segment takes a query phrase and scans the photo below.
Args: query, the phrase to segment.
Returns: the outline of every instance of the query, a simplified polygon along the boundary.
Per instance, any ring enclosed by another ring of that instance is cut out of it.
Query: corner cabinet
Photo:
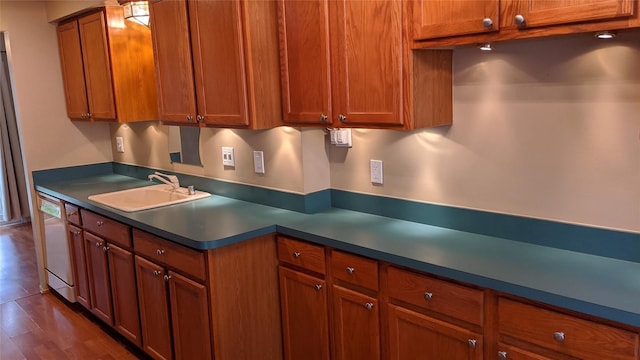
[[[280,53],[283,108],[285,124],[345,127],[374,127],[400,129],[407,129],[452,124],[451,51],[412,52],[405,36],[406,3],[399,0],[360,1],[294,0],[278,0],[278,14],[280,30]],[[419,110],[413,109],[416,103],[421,103]]]
[[[278,71],[276,8],[275,1],[249,1],[158,0],[150,2],[151,18],[158,86],[160,119],[168,123],[181,124],[198,124],[212,126],[257,129],[269,128],[281,125],[280,93]]]
[[[57,30],[67,112],[71,120],[101,120],[125,122],[157,120],[157,98],[150,29],[123,19],[123,9],[118,6],[109,6],[97,12],[81,16],[59,24]]]

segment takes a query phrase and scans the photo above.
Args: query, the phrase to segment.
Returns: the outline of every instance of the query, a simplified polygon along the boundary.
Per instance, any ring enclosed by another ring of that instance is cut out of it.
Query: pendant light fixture
[[[150,15],[149,10],[148,1],[131,1],[122,5],[124,12],[124,18],[128,20],[133,21],[148,27],[150,26]]]

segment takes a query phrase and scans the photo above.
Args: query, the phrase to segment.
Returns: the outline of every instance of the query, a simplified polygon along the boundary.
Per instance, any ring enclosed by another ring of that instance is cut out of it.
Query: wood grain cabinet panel
[[[109,275],[109,269],[106,248],[107,246],[106,241],[90,233],[86,232],[84,234],[86,254],[88,279],[89,279],[91,303],[91,312],[110,326],[114,325],[113,317],[112,296]]]
[[[347,360],[352,359],[380,359],[381,355],[379,301],[375,298],[338,286],[334,285],[332,293],[333,299],[333,324],[332,328],[333,338],[333,359]]]
[[[136,285],[135,268],[133,254],[129,251],[123,249],[113,244],[109,244],[107,250],[108,254],[110,282],[114,314],[114,328],[130,341],[138,346],[142,346],[141,337],[140,323]]]
[[[135,260],[137,286],[139,303],[142,334],[142,347],[145,352],[156,359],[172,359],[172,347],[171,330],[166,280],[164,279],[165,271],[163,267],[136,255]]]
[[[498,324],[500,335],[505,342],[509,338],[582,359],[638,359],[639,339],[637,333],[632,332],[545,309],[504,298],[500,298],[498,302]]]
[[[330,358],[329,345],[328,311],[326,282],[322,279],[280,266],[279,268],[282,326],[284,346],[284,358],[288,360],[304,359],[309,360],[325,360]]]
[[[78,302],[87,309],[91,309],[91,301],[89,280],[87,270],[87,264],[84,238],[82,229],[76,226],[67,223],[67,234],[69,242],[71,246],[73,270],[74,276],[77,299]]]
[[[521,0],[511,0],[513,4],[509,4],[516,13],[512,18],[504,20],[509,20],[513,26],[518,26],[523,29],[542,26],[568,24],[580,22],[608,20],[629,17],[635,13],[637,5],[637,1],[631,0]],[[520,23],[514,16],[521,16],[524,22]]]
[[[277,244],[278,258],[281,262],[289,264],[320,274],[325,274],[326,270],[325,259],[325,250],[323,246],[311,244],[310,243],[283,236],[278,236]]]
[[[103,216],[84,209],[81,209],[81,215],[83,220],[83,224],[84,229],[109,241],[128,249],[132,248],[131,229],[130,227],[126,225]]]
[[[281,125],[280,91],[278,65],[276,5],[274,1],[211,1],[159,0],[151,2],[151,18],[158,83],[160,115],[162,121],[177,123],[189,123],[225,127],[260,129]]]
[[[73,120],[104,120],[124,122],[157,120],[157,99],[150,30],[144,26],[124,20],[122,7],[118,6],[108,6],[99,11],[78,17],[62,23],[57,28],[66,103],[68,116]]]
[[[466,329],[393,305],[388,304],[389,320],[389,331],[390,359],[414,359],[418,358],[431,359],[476,360],[482,359],[483,349],[483,336]]]
[[[484,33],[498,30],[500,22],[499,17],[500,0],[473,0],[443,1],[419,0],[413,2],[413,25],[414,39],[426,39],[480,33]]]

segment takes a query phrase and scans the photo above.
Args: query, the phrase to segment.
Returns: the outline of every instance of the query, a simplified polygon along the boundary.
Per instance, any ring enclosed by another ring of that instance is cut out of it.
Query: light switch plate
[[[254,165],[254,169],[255,173],[261,174],[265,174],[264,157],[263,151],[253,151]]]
[[[235,162],[234,151],[233,147],[222,147],[222,160],[223,166],[235,167]]]
[[[119,136],[116,137],[116,142],[117,152],[122,153],[124,153],[124,146],[123,137]]]
[[[380,185],[383,184],[383,162],[380,160],[370,160],[370,173],[371,183]]]

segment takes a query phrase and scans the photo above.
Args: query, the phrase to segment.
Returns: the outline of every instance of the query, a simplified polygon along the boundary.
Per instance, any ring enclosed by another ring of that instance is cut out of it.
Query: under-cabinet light
[[[608,31],[600,31],[602,32],[597,32],[595,35],[596,38],[601,39],[612,39],[615,37],[615,33]]]
[[[492,51],[496,48],[490,43],[489,42],[481,44],[478,46],[480,50],[485,51]]]

